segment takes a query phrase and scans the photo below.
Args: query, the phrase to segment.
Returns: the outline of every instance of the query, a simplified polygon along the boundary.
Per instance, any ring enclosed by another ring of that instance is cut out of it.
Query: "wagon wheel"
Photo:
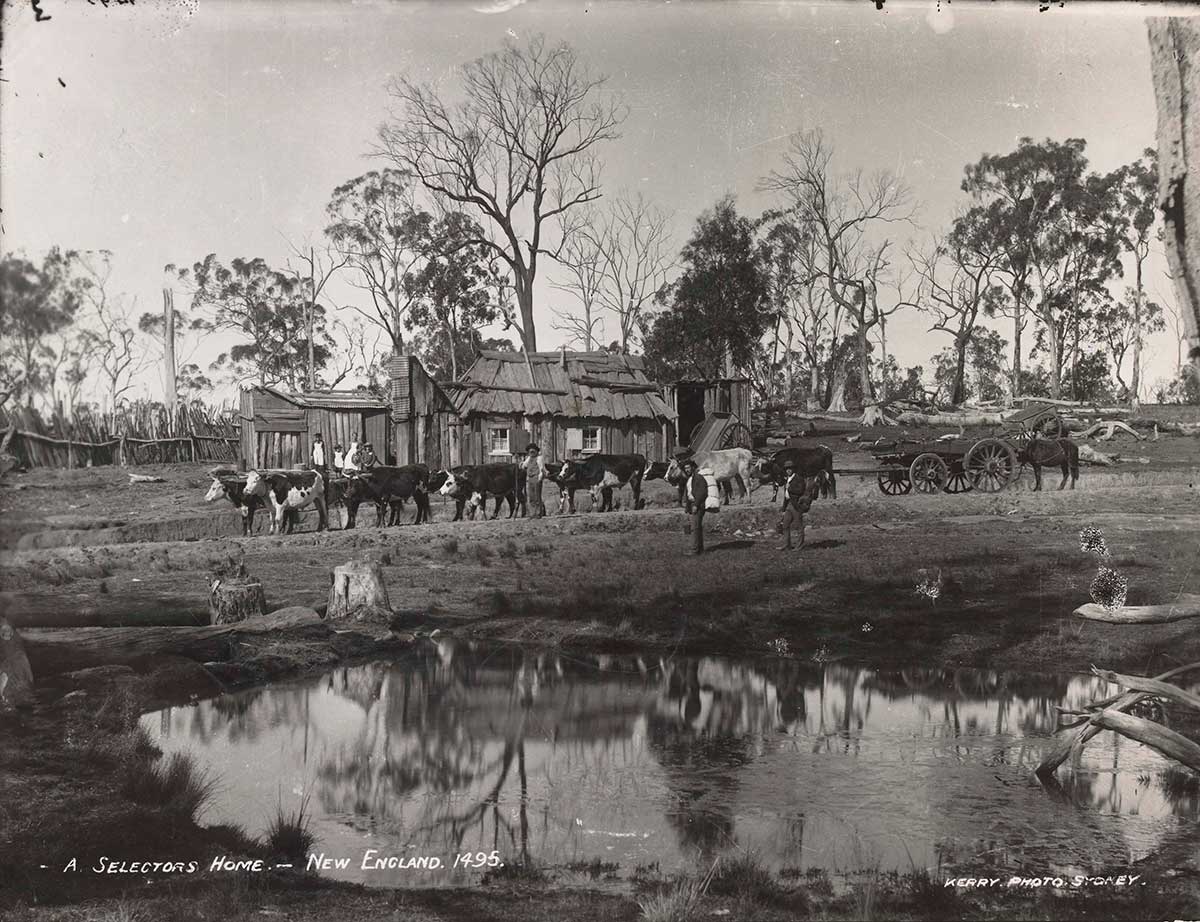
[[[990,493],[1003,491],[1015,476],[1017,469],[1017,458],[1012,446],[1002,439],[994,438],[986,438],[976,443],[968,452],[964,459],[964,467],[973,486],[981,491]]]
[[[954,494],[968,492],[973,488],[973,484],[963,465],[963,461],[961,459],[954,462],[950,465],[949,478],[945,488],[945,492]]]
[[[1031,427],[1032,431],[1044,439],[1057,439],[1065,435],[1065,427],[1062,419],[1058,412],[1054,411],[1036,419]]]
[[[751,431],[744,425],[740,423],[732,423],[726,427],[719,441],[718,447],[722,449],[739,448],[753,448]]]
[[[881,491],[888,495],[904,495],[910,493],[912,489],[912,483],[908,476],[908,472],[902,468],[881,472],[877,476],[877,482]]]
[[[927,452],[917,456],[910,467],[909,473],[911,481],[919,493],[933,494],[941,492],[947,485],[949,478],[948,464],[936,453]]]

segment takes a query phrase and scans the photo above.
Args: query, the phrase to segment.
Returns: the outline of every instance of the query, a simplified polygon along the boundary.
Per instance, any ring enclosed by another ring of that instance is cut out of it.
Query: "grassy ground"
[[[768,490],[706,518],[709,555],[687,557],[689,524],[660,483],[648,485],[648,510],[451,524],[450,509],[435,502],[434,525],[241,538],[233,510],[201,503],[198,470],[164,470],[168,483],[128,486],[108,472],[71,472],[78,477],[105,478],[106,485],[72,491],[3,491],[4,515],[29,526],[34,493],[43,523],[64,504],[89,507],[102,523],[121,502],[137,527],[181,529],[195,519],[224,537],[88,544],[0,551],[0,606],[17,627],[202,622],[207,618],[207,592],[212,575],[240,562],[264,583],[269,607],[323,604],[331,564],[366,555],[381,562],[392,603],[413,627],[450,629],[482,637],[619,650],[635,645],[754,655],[787,650],[795,655],[937,665],[1085,669],[1092,661],[1140,671],[1200,652],[1200,640],[1186,622],[1131,628],[1074,620],[1069,613],[1087,599],[1097,560],[1079,550],[1078,531],[1086,524],[1101,527],[1114,556],[1110,563],[1130,579],[1130,603],[1168,601],[1181,592],[1200,592],[1196,535],[1200,521],[1194,470],[1138,470],[1086,470],[1076,491],[1032,493],[1026,483],[1002,494],[885,497],[868,479],[842,477],[837,501],[818,500],[808,518],[808,544],[801,554],[781,552]],[[71,530],[72,537],[105,539],[107,528]],[[920,583],[941,585],[936,599],[917,592]]]
[[[324,603],[330,565],[361,555],[380,561],[392,603],[411,627],[593,650],[655,647],[695,651],[1002,669],[1085,669],[1091,663],[1141,673],[1200,658],[1200,632],[1190,623],[1125,627],[1073,619],[1069,612],[1087,599],[1097,560],[1079,550],[1078,531],[1087,524],[1101,527],[1113,555],[1110,564],[1130,578],[1130,602],[1157,602],[1200,589],[1199,440],[1163,437],[1159,442],[1121,445],[1122,454],[1154,458],[1115,469],[1086,469],[1075,492],[1030,493],[1027,485],[998,495],[884,497],[870,479],[839,478],[839,498],[815,503],[804,552],[780,552],[769,492],[708,517],[709,555],[688,558],[688,522],[661,484],[649,485],[649,509],[529,520],[449,523],[450,509],[435,502],[434,525],[315,533],[243,539],[233,508],[201,502],[208,477],[200,466],[157,468],[167,483],[130,486],[124,471],[103,469],[23,475],[1,492],[0,610],[19,627],[204,621],[210,575],[240,563],[264,581],[269,607]],[[376,893],[296,879],[173,877],[145,886],[139,877],[33,873],[29,855],[53,867],[73,855],[165,860],[215,854],[262,856],[268,847],[233,830],[197,827],[205,779],[178,770],[163,784],[145,774],[156,758],[130,731],[137,714],[152,704],[205,692],[196,664],[164,660],[137,674],[125,669],[44,685],[34,713],[0,725],[0,917],[18,919],[451,919],[918,918],[1197,918],[1200,914],[1193,877],[1167,875],[1188,862],[1169,855],[1148,891],[959,895],[916,878],[867,877],[848,888],[796,877],[760,878],[752,868],[714,884],[647,878],[635,893],[617,893],[585,874],[505,875],[474,891]],[[363,650],[345,643],[341,648],[280,647],[250,657],[260,678],[279,668],[318,666]],[[936,599],[917,589],[937,584]]]

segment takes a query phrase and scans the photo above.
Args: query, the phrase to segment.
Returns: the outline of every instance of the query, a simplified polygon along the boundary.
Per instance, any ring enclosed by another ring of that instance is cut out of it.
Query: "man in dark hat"
[[[543,497],[543,484],[547,473],[544,461],[541,457],[539,447],[535,444],[529,444],[527,451],[527,455],[524,465],[526,477],[526,493],[529,515],[533,517],[544,517],[546,513]]]
[[[369,470],[374,467],[379,462],[374,452],[371,442],[365,442],[360,452],[359,461],[359,467],[364,471]]]
[[[692,555],[699,555],[704,552],[703,521],[708,493],[708,484],[704,477],[699,474],[692,449],[684,447],[676,451],[675,460],[687,479],[687,492],[692,501],[692,534],[693,540]]]
[[[785,482],[782,520],[781,524],[786,536],[785,544],[777,548],[781,550],[793,550],[792,537],[793,526],[799,529],[799,540],[797,549],[802,549],[805,542],[805,535],[803,514],[811,508],[811,493],[807,479],[797,474],[794,462],[788,459],[784,466]]]

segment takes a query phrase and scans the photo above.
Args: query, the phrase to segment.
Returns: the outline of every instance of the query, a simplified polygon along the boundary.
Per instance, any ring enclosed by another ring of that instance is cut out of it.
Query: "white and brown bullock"
[[[750,502],[751,477],[755,457],[749,448],[733,448],[697,452],[692,458],[698,469],[712,472],[721,490],[722,504],[727,505],[732,502],[732,486],[735,482],[739,488],[739,499],[746,503]],[[685,488],[686,479],[677,461],[672,459],[666,473],[667,481],[680,487],[686,504],[690,507],[690,499]]]
[[[266,498],[273,510],[271,534],[281,533],[285,517],[289,510],[300,510],[311,504],[316,508],[319,517],[318,532],[327,527],[327,512],[323,479],[318,472],[311,471],[249,471],[244,493]]]
[[[238,510],[242,518],[242,536],[252,536],[254,529],[254,517],[258,509],[267,505],[266,498],[246,492],[244,481],[235,470],[219,469],[210,472],[213,480],[205,496],[205,502],[211,503],[222,498],[228,499]],[[286,531],[290,533],[299,514],[290,510],[286,520]]]

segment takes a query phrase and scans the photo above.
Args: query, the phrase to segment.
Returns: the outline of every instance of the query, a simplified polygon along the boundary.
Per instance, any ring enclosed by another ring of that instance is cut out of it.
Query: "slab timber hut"
[[[420,361],[413,355],[393,355],[385,364],[388,373],[391,407],[392,445],[399,465],[423,463],[434,469],[459,465],[461,456],[459,442],[461,431],[456,405],[427,372]]]
[[[458,382],[442,385],[453,395],[460,419],[461,464],[510,461],[523,455],[531,441],[541,448],[544,459],[551,462],[594,453],[618,454],[641,453],[651,460],[666,460],[675,439],[676,413],[663,398],[659,386],[647,380],[642,357],[593,352],[555,352],[533,353],[483,351]]]
[[[665,386],[663,390],[666,401],[674,411],[678,420],[677,431],[679,444],[688,445],[692,435],[710,413],[728,413],[748,431],[751,427],[751,410],[752,392],[749,378],[723,378],[708,380],[681,380]]]
[[[287,469],[310,461],[312,437],[319,432],[327,448],[327,457],[332,461],[332,450],[338,443],[347,448],[356,436],[372,444],[376,455],[386,460],[393,452],[390,436],[390,408],[387,402],[375,395],[364,391],[321,391],[302,393],[291,393],[272,387],[259,385],[241,392],[241,453],[247,467]]]

